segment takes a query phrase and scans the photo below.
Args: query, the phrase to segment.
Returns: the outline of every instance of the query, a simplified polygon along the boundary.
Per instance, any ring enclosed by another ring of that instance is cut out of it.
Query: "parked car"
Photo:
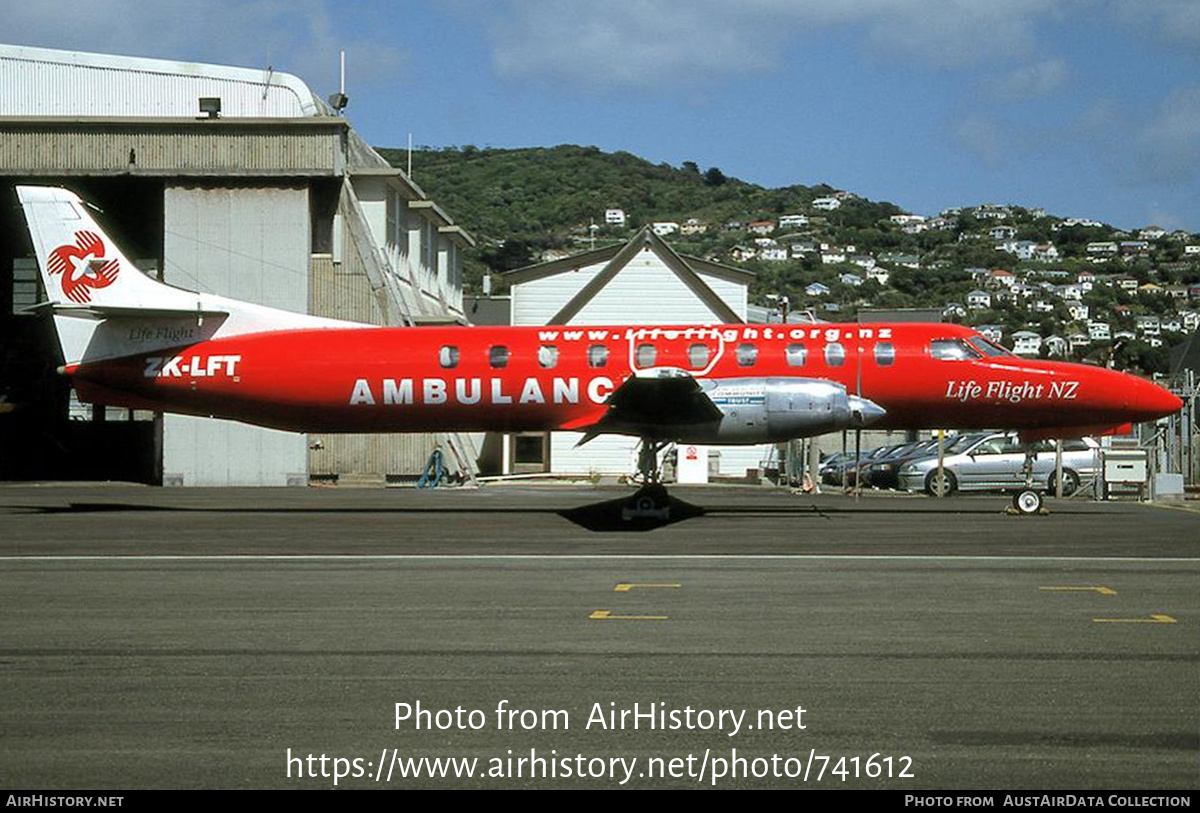
[[[945,483],[939,482],[937,475],[938,462],[936,454],[904,463],[899,472],[900,487],[906,490],[949,494],[955,491],[1018,490],[1024,486],[1024,450],[1015,435],[995,433],[976,437],[964,447],[946,455],[944,463]],[[1094,476],[1099,469],[1099,444],[1091,438],[1063,441],[1063,495],[1069,495],[1078,489],[1082,479]],[[1033,470],[1034,489],[1055,491],[1055,445],[1052,440],[1035,443],[1037,454]]]
[[[854,452],[839,452],[832,455],[822,462],[819,471],[821,482],[830,485],[840,485],[842,481],[842,472],[848,462],[854,458]]]
[[[899,487],[899,472],[905,463],[931,455],[937,455],[937,438],[907,444],[885,456],[871,461],[863,470],[863,481],[865,485],[881,489],[894,489]],[[947,452],[965,436],[948,437],[945,441]]]
[[[864,467],[906,444],[898,445],[884,446],[862,451],[856,460],[854,452],[840,453],[831,458],[820,470],[822,482],[832,485],[855,485],[858,474]]]

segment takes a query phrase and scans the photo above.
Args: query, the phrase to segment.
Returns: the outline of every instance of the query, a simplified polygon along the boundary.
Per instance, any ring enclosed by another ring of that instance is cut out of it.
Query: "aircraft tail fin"
[[[115,339],[121,331],[113,329],[117,324],[155,326],[153,333],[175,338],[181,334],[173,328],[187,322],[206,328],[198,338],[273,330],[348,327],[356,324],[271,308],[211,294],[192,292],[161,283],[140,271],[94,218],[88,205],[69,189],[45,186],[16,186],[17,194],[25,214],[44,289],[52,309],[65,363],[114,356],[150,348],[145,340],[135,348]]]
[[[139,270],[97,223],[87,205],[71,191],[57,187],[17,186],[17,194],[24,211],[47,298],[56,310],[94,306],[133,309],[194,310],[198,307],[197,294],[170,287],[152,279]]]

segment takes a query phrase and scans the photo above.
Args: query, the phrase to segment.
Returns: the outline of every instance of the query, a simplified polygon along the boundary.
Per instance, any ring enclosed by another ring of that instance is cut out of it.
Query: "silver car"
[[[979,436],[974,442],[945,456],[945,483],[938,481],[938,462],[936,454],[906,463],[899,473],[900,486],[903,490],[950,494],[956,491],[1017,490],[1024,486],[1024,450],[1015,435],[997,434]],[[1094,476],[1099,469],[1099,445],[1091,438],[1063,441],[1063,495],[1069,495],[1077,490],[1082,479]],[[1033,471],[1035,489],[1055,491],[1055,453],[1053,440],[1034,444],[1038,452]]]

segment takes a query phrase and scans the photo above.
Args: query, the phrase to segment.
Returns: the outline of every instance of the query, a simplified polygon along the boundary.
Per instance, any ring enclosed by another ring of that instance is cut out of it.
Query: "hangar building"
[[[171,284],[301,312],[384,325],[462,321],[462,252],[473,240],[403,172],[392,167],[364,142],[344,117],[321,101],[299,78],[271,71],[0,45],[0,382],[0,479],[120,479],[172,485],[299,485],[313,478],[381,482],[417,475],[432,449],[441,444],[451,465],[470,472],[475,456],[468,437],[455,435],[300,435],[214,420],[79,405],[54,370],[58,363],[51,319],[34,307],[43,296],[13,186],[27,182],[67,186],[101,209],[101,218],[143,268]]]

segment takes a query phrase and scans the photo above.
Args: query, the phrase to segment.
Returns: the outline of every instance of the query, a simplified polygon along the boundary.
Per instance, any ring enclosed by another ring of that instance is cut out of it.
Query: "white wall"
[[[573,325],[619,325],[714,324],[722,320],[679,279],[650,248],[645,248],[633,259],[568,322]],[[636,472],[638,439],[624,436],[602,436],[576,449],[580,433],[558,432],[551,435],[551,468],[555,473],[620,475]],[[514,285],[512,291],[512,325],[544,325],[606,266],[606,262]],[[740,477],[768,456],[770,445],[711,447],[720,454],[720,476]],[[746,317],[749,286],[700,272],[701,279],[742,319]]]

